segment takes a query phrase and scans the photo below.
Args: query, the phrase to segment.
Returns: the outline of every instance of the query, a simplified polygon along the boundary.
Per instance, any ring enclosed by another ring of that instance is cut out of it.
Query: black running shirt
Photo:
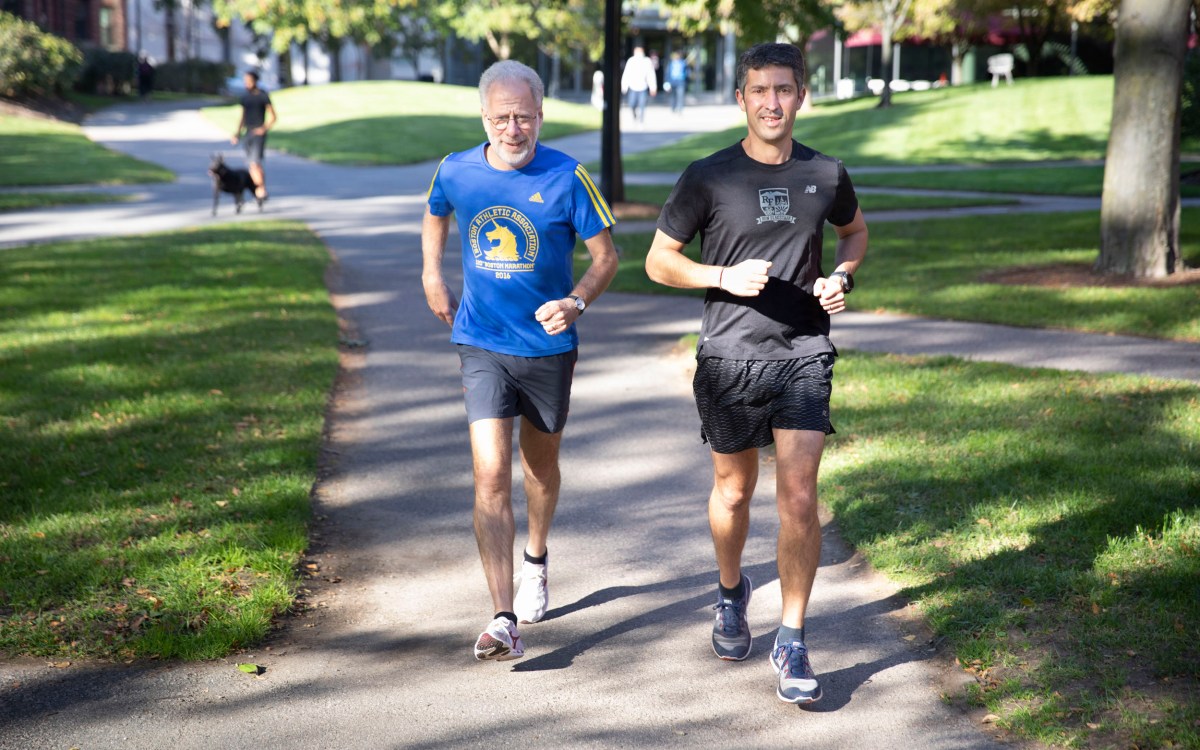
[[[740,142],[690,165],[677,182],[660,215],[657,228],[680,243],[689,244],[698,232],[701,239],[701,263],[730,267],[750,258],[772,261],[768,284],[757,297],[739,297],[713,287],[707,291],[697,356],[747,360],[785,360],[834,351],[829,338],[829,317],[813,294],[814,281],[822,275],[822,245],[824,222],[843,227],[854,219],[859,204],[851,181],[842,163],[794,141],[790,160],[780,165],[763,164],[747,156]]]
[[[243,108],[244,126],[248,131],[264,125],[267,107],[272,104],[270,98],[266,91],[260,89],[253,91],[249,91],[241,98],[241,104]]]

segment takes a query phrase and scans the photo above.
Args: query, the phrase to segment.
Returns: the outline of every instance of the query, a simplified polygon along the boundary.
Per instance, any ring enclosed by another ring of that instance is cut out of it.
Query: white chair
[[[993,88],[997,86],[999,78],[1002,76],[1006,78],[1008,84],[1012,86],[1013,80],[1012,72],[1014,65],[1014,59],[1012,54],[1005,53],[991,56],[987,59],[988,67],[988,71],[992,76],[992,80],[991,84]]]

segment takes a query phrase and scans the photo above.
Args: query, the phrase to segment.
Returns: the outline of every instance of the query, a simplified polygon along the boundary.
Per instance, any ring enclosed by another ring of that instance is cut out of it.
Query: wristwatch
[[[853,276],[849,272],[843,271],[836,271],[830,274],[831,278],[835,276],[840,277],[840,281],[843,293],[848,294],[853,290],[854,286]]]
[[[572,300],[579,314],[582,315],[587,306],[585,300],[581,297],[572,294],[567,297],[568,299]]]

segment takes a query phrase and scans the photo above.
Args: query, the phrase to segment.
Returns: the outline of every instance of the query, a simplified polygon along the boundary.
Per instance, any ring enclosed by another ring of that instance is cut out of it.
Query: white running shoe
[[[548,597],[547,564],[534,564],[524,560],[519,577],[519,588],[514,598],[514,611],[521,623],[535,623],[541,620],[548,608]]]
[[[505,661],[521,658],[524,654],[524,645],[516,625],[504,617],[496,617],[479,636],[474,647],[475,659],[480,660],[488,660]]]

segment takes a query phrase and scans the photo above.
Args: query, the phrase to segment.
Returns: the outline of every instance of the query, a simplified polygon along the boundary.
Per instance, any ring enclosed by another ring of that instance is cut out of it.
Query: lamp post
[[[621,152],[619,119],[621,98],[620,92],[621,60],[621,0],[606,0],[605,11],[605,48],[603,60],[604,84],[604,108],[602,117],[601,170],[601,189],[610,205],[625,200]]]

